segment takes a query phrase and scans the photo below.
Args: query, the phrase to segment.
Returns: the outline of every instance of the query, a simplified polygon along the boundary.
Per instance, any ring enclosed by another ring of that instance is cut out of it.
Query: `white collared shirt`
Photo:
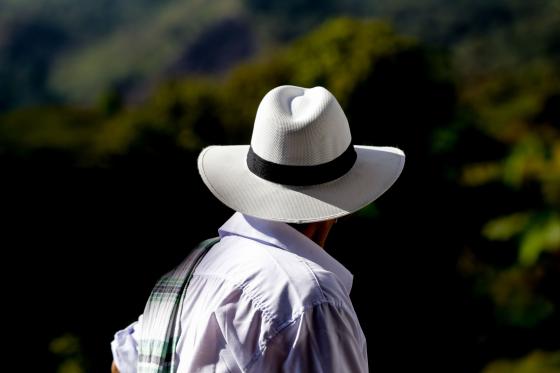
[[[359,373],[368,371],[366,341],[349,297],[353,276],[347,269],[313,241],[285,223],[259,219],[236,213],[218,230],[221,240],[205,256],[194,272],[180,318],[182,332],[175,352],[179,361],[178,373],[197,372],[345,372]],[[136,372],[136,342],[142,328],[142,315],[138,320],[116,333],[111,345],[114,360],[121,373]]]

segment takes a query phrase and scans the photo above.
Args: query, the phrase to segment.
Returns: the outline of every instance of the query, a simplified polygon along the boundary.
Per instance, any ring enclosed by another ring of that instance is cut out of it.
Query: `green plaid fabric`
[[[195,268],[212,246],[219,241],[219,236],[201,242],[187,257],[183,262],[160,278],[152,291],[144,310],[141,333],[138,343],[138,359],[137,372],[142,373],[166,373],[176,372],[178,362],[175,357],[175,350],[179,335],[178,320],[187,288]]]

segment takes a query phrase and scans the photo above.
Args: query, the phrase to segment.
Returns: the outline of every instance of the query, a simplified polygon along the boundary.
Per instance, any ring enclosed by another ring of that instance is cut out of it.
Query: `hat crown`
[[[251,147],[256,154],[267,161],[285,165],[311,166],[329,162],[340,156],[347,149],[351,142],[351,135],[347,119],[340,105],[334,96],[324,87],[305,88],[287,85],[274,88],[265,95],[258,108],[255,120],[251,142]]]

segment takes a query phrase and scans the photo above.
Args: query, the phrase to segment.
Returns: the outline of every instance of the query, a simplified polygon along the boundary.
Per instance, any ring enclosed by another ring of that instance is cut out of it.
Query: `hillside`
[[[466,75],[473,75],[507,67],[514,67],[529,60],[560,56],[560,6],[553,0],[526,2],[518,0],[463,1],[427,0],[421,2],[408,0],[331,0],[322,2],[320,7],[310,0],[272,1],[248,0],[185,1],[173,0],[160,1],[146,0],[101,1],[84,3],[67,0],[18,1],[5,0],[0,3],[0,90],[0,110],[25,105],[59,102],[92,103],[105,92],[114,90],[133,97],[142,96],[162,79],[190,73],[220,73],[262,51],[270,50],[309,30],[332,15],[345,15],[382,18],[391,21],[398,31],[420,38],[426,43],[451,49],[458,69]]]

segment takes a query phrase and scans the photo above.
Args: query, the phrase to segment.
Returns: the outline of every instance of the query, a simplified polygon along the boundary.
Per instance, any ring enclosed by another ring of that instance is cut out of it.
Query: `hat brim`
[[[399,148],[354,145],[358,157],[351,170],[338,179],[322,184],[303,186],[293,186],[274,183],[261,178],[252,173],[247,167],[246,160],[249,145],[232,145],[230,146],[210,146],[202,150],[198,158],[198,168],[202,179],[214,196],[227,206],[244,214],[269,220],[298,223],[312,222],[337,218],[359,210],[375,200],[391,187],[401,173],[404,165],[405,155]]]

